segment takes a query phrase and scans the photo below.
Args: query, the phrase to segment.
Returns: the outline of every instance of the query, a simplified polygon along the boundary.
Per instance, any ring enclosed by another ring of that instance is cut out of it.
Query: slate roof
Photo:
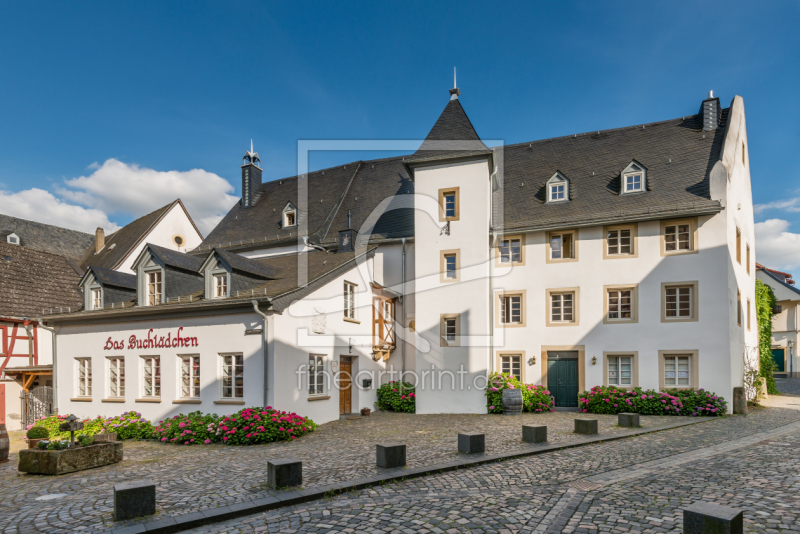
[[[235,270],[249,273],[267,279],[278,279],[284,276],[279,269],[267,263],[247,258],[243,256],[229,252],[219,248],[215,248],[214,251]]]
[[[90,266],[95,266],[110,269],[117,269],[123,260],[138,246],[151,230],[170,210],[174,206],[178,204],[183,208],[182,202],[178,199],[158,209],[131,222],[116,232],[105,237],[105,246],[99,253],[95,254],[94,237],[90,248],[85,251],[81,258],[81,266],[85,269]]]
[[[769,269],[762,266],[759,270],[775,281],[775,283],[788,289],[796,294],[800,295],[800,289],[788,283],[783,280]]]
[[[14,233],[20,237],[20,246],[44,252],[65,256],[76,260],[82,257],[88,248],[94,246],[95,236],[91,234],[74,230],[0,214],[0,236],[5,243],[7,234]]]
[[[155,256],[159,259],[166,265],[193,272],[199,271],[204,262],[204,258],[183,253],[155,245],[148,243],[147,246]]]
[[[107,285],[135,290],[137,289],[137,284],[136,275],[112,270],[94,266],[88,268],[92,272],[96,280],[102,284]]]
[[[573,225],[585,225],[616,219],[634,220],[638,217],[667,218],[670,212],[685,209],[720,211],[719,202],[710,199],[709,182],[710,171],[719,159],[725,131],[724,124],[717,130],[702,132],[702,115],[693,116],[642,125],[505,146],[501,157],[495,157],[503,179],[502,188],[494,193],[494,226],[499,229],[540,229]],[[634,159],[647,169],[647,192],[620,195],[620,174]],[[569,181],[570,201],[547,204],[545,184],[559,170]],[[725,109],[721,114],[723,122],[728,115]]]
[[[41,316],[44,308],[80,309],[83,303],[82,295],[78,289],[79,275],[63,256],[40,251],[29,247],[14,245],[3,242],[0,246],[0,317],[32,318]]]
[[[451,98],[420,147],[410,159],[415,160],[422,158],[438,158],[447,156],[460,155],[471,152],[488,151],[475,130],[460,102],[457,98]]]
[[[298,193],[298,176],[266,182],[262,185],[254,206],[243,209],[238,201],[223,219],[211,232],[195,251],[209,250],[214,247],[225,248],[250,243],[262,243],[271,244],[285,242],[296,242],[299,226],[281,228],[283,210],[290,201],[299,211]],[[307,174],[308,210],[298,212],[298,221],[307,221],[308,234],[316,234],[324,237],[333,215],[361,163],[359,161],[314,172]]]

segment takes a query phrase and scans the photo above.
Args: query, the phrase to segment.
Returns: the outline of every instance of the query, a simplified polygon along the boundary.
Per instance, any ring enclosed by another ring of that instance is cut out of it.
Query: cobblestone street
[[[800,455],[800,397],[786,395],[769,398],[767,406],[745,417],[733,416],[617,441],[583,446],[380,486],[340,496],[208,526],[193,532],[419,532],[551,532],[618,531],[665,532],[681,528],[680,508],[701,498],[746,509],[747,527],[754,531],[799,532],[797,520]],[[573,420],[579,413],[559,413],[510,417],[499,416],[423,416],[384,414],[332,423],[297,442],[251,447],[198,446],[184,447],[145,442],[125,442],[125,459],[121,464],[57,477],[23,475],[16,472],[16,455],[0,469],[0,532],[106,532],[126,525],[112,522],[112,483],[133,479],[152,478],[158,486],[158,517],[170,517],[266,497],[266,460],[291,456],[304,461],[304,488],[374,475],[374,443],[397,440],[408,444],[409,467],[445,462],[464,457],[455,453],[457,430],[480,430],[487,434],[487,454],[526,448],[519,440],[520,424],[547,424],[551,443],[574,443]],[[685,421],[683,417],[642,417],[645,429]],[[620,432],[614,416],[598,416],[601,436]],[[781,388],[796,391],[800,380],[781,381]]]
[[[477,467],[364,490],[335,498],[251,516],[190,531],[194,533],[334,532],[412,532],[451,533],[462,532],[534,533],[633,532],[651,533],[682,532],[682,508],[700,499],[745,510],[745,532],[796,533],[800,531],[800,379],[779,381],[779,387],[790,394],[768,398],[766,406],[745,417],[730,417],[713,422],[643,436]]]

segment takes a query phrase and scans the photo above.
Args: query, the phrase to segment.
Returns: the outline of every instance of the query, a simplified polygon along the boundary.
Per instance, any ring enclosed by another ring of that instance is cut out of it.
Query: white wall
[[[147,243],[182,252],[191,251],[202,243],[202,237],[197,231],[187,216],[185,211],[179,204],[175,204],[169,211],[124,260],[117,271],[135,274],[133,264]],[[173,238],[176,234],[184,237],[185,243],[183,247],[179,247],[173,242]]]
[[[438,219],[434,220],[418,208],[415,214],[415,319],[417,332],[429,342],[431,348],[426,351],[417,349],[415,370],[423,381],[423,373],[449,371],[456,378],[457,387],[452,391],[450,375],[445,375],[444,390],[432,391],[430,373],[417,391],[417,413],[485,413],[485,400],[482,392],[467,388],[479,376],[485,376],[488,368],[489,309],[487,305],[489,290],[489,169],[486,160],[421,168],[415,170],[415,195],[428,197],[438,203],[439,189],[459,187],[459,220],[450,222],[450,235],[441,235]],[[440,314],[461,313],[461,347],[442,347],[440,341]],[[461,283],[440,283],[440,250],[460,249]],[[464,379],[465,388],[460,388],[460,376]],[[462,369],[468,373],[460,375],[456,373]]]

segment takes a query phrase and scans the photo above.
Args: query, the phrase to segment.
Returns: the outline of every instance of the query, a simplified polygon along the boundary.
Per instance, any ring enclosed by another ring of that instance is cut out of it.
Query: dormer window
[[[622,173],[622,194],[631,193],[646,191],[646,171],[644,167],[633,161]]]
[[[560,202],[569,200],[569,182],[565,176],[559,172],[557,172],[547,181],[547,202]]]
[[[19,236],[13,233],[12,233],[7,236],[7,242],[10,244],[19,245],[20,241]]]
[[[214,275],[214,298],[224,298],[228,296],[228,292],[227,273],[220,274]]]
[[[97,288],[91,290],[91,302],[93,310],[98,310],[103,308],[102,295],[102,289]]]
[[[292,227],[298,225],[297,216],[297,209],[291,202],[286,205],[283,211],[283,218],[282,225],[285,229],[285,227]]]
[[[147,273],[147,305],[156,305],[161,303],[162,299],[162,274],[160,270]]]

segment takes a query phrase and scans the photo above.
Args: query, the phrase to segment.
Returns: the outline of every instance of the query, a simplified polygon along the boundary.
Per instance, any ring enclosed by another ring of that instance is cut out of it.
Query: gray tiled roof
[[[268,279],[278,279],[284,276],[278,268],[274,267],[267,262],[262,262],[244,257],[238,254],[232,253],[219,248],[214,248],[216,253],[235,270],[241,271],[258,276],[258,277]]]
[[[204,258],[183,253],[148,243],[147,246],[155,256],[161,260],[166,265],[193,272],[198,272],[204,262]]]
[[[94,266],[88,268],[99,282],[104,285],[108,285],[136,290],[137,288],[137,284],[136,275],[121,272]]]
[[[105,237],[105,247],[98,253],[94,254],[94,238],[90,248],[84,251],[81,261],[81,266],[85,269],[90,266],[102,267],[108,269],[118,268],[120,263],[125,259],[146,236],[149,232],[173,206],[180,203],[179,199],[131,222],[116,232]]]
[[[800,288],[798,288],[793,285],[787,283],[768,269],[763,267],[760,271],[775,281],[775,283],[799,295],[800,295]]]
[[[27,247],[31,249],[60,255],[76,259],[81,258],[89,247],[93,247],[95,238],[93,234],[78,231],[1,214],[0,215],[0,235],[5,243],[7,234],[14,233],[20,237],[20,246]]]
[[[411,159],[424,158],[437,158],[445,156],[463,155],[467,152],[474,152],[482,150],[488,150],[481,140],[458,99],[451,99],[448,103],[421,145]]]
[[[68,307],[73,311],[81,308],[83,300],[77,285],[80,277],[64,257],[56,254],[39,251],[29,247],[14,245],[2,242],[0,246],[0,317],[39,317],[45,308],[63,308],[66,313]]]

